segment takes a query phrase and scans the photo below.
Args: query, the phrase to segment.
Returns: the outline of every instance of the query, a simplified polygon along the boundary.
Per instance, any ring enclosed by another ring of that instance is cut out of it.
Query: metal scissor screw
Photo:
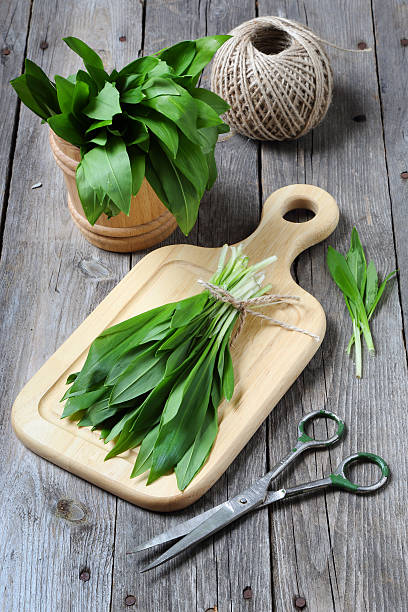
[[[244,498],[242,498],[239,500],[241,504],[246,504],[248,500],[247,499],[243,497]]]

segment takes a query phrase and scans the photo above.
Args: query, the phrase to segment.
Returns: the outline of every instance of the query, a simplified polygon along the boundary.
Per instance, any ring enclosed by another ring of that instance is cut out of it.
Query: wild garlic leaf
[[[159,424],[158,424],[148,432],[144,438],[139,451],[137,457],[135,464],[130,477],[131,478],[137,477],[147,471],[151,466],[154,446],[156,442],[159,431]]]
[[[83,120],[82,112],[84,108],[88,103],[89,98],[90,94],[90,89],[88,84],[79,80],[75,85],[73,93],[72,104],[72,111],[75,117],[79,120]]]
[[[229,104],[216,94],[208,89],[202,88],[192,88],[191,94],[194,98],[199,100],[210,106],[219,116],[229,110]]]
[[[370,261],[367,267],[367,276],[365,294],[365,308],[368,315],[375,301],[378,291],[378,277],[376,268],[374,262]]]
[[[183,90],[178,96],[166,95],[158,96],[149,100],[142,100],[141,105],[155,110],[175,122],[178,128],[193,142],[198,143],[198,139],[196,131],[197,109],[193,99],[187,91]]]
[[[135,118],[152,131],[155,136],[167,147],[173,158],[176,156],[178,149],[179,137],[176,125],[171,121],[162,116],[157,113],[152,113],[152,115],[148,117],[135,116]]]
[[[368,314],[371,316],[380,300],[385,289],[386,285],[391,278],[397,273],[397,270],[394,270],[386,276],[384,280],[381,284],[379,288],[375,299],[372,305]]]
[[[231,36],[229,35],[218,35],[214,36],[205,37],[195,40],[196,54],[190,65],[184,70],[184,74],[194,76],[198,75],[211,60],[216,52]]]
[[[72,100],[75,87],[75,84],[64,78],[58,75],[55,75],[55,81],[57,93],[58,102],[62,113],[70,113],[72,110]]]
[[[223,373],[222,384],[222,388],[223,394],[228,401],[230,401],[232,397],[234,390],[234,373],[231,355],[228,342],[225,347],[225,352]]]
[[[364,252],[358,233],[354,226],[352,230],[350,248],[346,256],[346,260],[355,280],[362,297],[364,294],[367,271],[367,266]]]
[[[182,491],[184,491],[202,467],[208,457],[215,440],[218,431],[217,412],[210,400],[203,423],[193,443],[185,454],[175,467],[175,471],[178,487]]]
[[[138,104],[145,96],[140,87],[136,87],[138,88],[129,89],[121,94],[120,97],[120,101],[121,103],[132,104]]]
[[[132,176],[129,158],[124,142],[121,138],[114,136],[110,136],[105,146],[97,146],[84,155],[82,161],[82,166],[88,183],[95,189],[102,189],[120,210],[129,215],[132,187]]]
[[[87,219],[90,224],[94,225],[105,209],[104,194],[100,194],[98,190],[91,186],[88,180],[84,169],[83,162],[80,162],[76,171],[76,182],[80,199]]]
[[[47,121],[53,131],[60,137],[74,145],[79,146],[85,142],[81,132],[81,128],[76,119],[72,113],[54,115],[48,118]]]
[[[104,68],[102,60],[98,54],[84,42],[78,38],[74,37],[67,37],[62,39],[69,47],[83,59],[86,64],[90,65],[103,70]]]
[[[164,202],[176,218],[178,224],[183,233],[187,235],[195,223],[197,217],[200,197],[193,185],[185,177],[177,168],[175,164],[161,149],[158,144],[152,141],[150,147],[149,154],[152,164],[165,195],[167,202]]]
[[[209,176],[208,166],[206,157],[197,146],[196,146],[182,134],[180,133],[178,150],[174,162],[174,164],[190,182],[196,189],[199,199],[201,200],[207,184]]]
[[[47,120],[52,114],[48,107],[42,103],[42,100],[37,98],[36,94],[32,92],[27,81],[27,76],[24,74],[20,76],[10,81],[10,82],[20,99],[27,107],[44,120]]]
[[[147,100],[163,95],[180,96],[180,91],[175,83],[169,78],[151,77],[145,82],[141,88]]]
[[[166,421],[166,407],[163,413],[159,433],[154,449],[151,469],[147,483],[149,484],[175,467],[193,442],[203,422],[208,406],[210,395],[212,377],[215,359],[214,350],[209,353],[205,352],[203,357],[193,369],[184,388],[184,393],[177,411],[171,419]]]
[[[139,191],[145,176],[145,156],[138,147],[133,146],[127,148],[128,153],[131,167],[132,181],[132,195],[136,195]]]
[[[100,146],[105,146],[107,142],[107,133],[105,129],[101,128],[101,129],[94,132],[92,134],[93,137],[88,142],[96,144]]]
[[[190,65],[196,54],[196,46],[194,41],[185,40],[187,41],[182,41],[172,46],[161,51],[158,56],[161,60],[165,61],[167,65],[171,67],[177,75],[181,75],[186,68]]]
[[[113,116],[122,112],[119,102],[119,92],[112,84],[107,82],[95,98],[92,98],[87,106],[83,109],[83,113],[90,118],[101,120],[112,120]]]
[[[159,64],[159,58],[152,56],[145,56],[137,59],[131,62],[119,71],[119,76],[138,75],[143,75],[153,70],[156,65]]]

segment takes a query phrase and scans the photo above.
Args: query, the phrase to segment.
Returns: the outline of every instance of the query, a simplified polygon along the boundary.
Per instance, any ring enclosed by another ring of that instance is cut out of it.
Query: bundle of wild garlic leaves
[[[66,401],[62,417],[70,417],[78,421],[78,426],[90,426],[94,429],[101,429],[101,437],[105,442],[114,441],[114,445],[105,458],[109,459],[141,444],[131,477],[135,477],[149,470],[147,484],[174,470],[180,491],[185,489],[206,461],[217,434],[217,409],[223,398],[231,399],[234,389],[234,374],[229,345],[233,328],[239,313],[232,305],[218,300],[206,290],[192,297],[145,312],[105,330],[92,344],[82,370],[68,377],[67,384],[72,384],[62,399]],[[244,300],[263,295],[270,289],[269,285],[261,286],[264,278],[260,271],[277,258],[271,257],[251,266],[241,247],[231,247],[231,256],[227,259],[228,246],[222,249],[217,269],[210,282],[226,290],[237,300]]]
[[[136,59],[119,70],[107,72],[99,55],[81,40],[74,37],[63,38],[64,42],[83,59],[85,70],[81,69],[66,78],[57,74],[52,82],[41,68],[29,59],[25,59],[25,73],[10,82],[23,103],[46,122],[57,135],[80,148],[81,160],[76,171],[76,182],[84,212],[90,224],[94,224],[103,212],[110,217],[121,213],[129,214],[132,195],[137,194],[145,177],[159,198],[174,215],[182,231],[187,235],[196,221],[200,201],[206,189],[210,189],[217,176],[214,150],[219,134],[230,129],[218,116],[230,108],[227,103],[211,91],[197,86],[202,71],[218,49],[230,36],[216,35],[178,43],[155,54]]]
[[[377,271],[373,260],[367,264],[364,250],[357,229],[353,226],[349,250],[345,256],[329,245],[327,255],[327,264],[332,278],[342,292],[353,326],[353,332],[347,348],[347,353],[350,354],[353,343],[355,347],[355,370],[357,379],[362,377],[362,351],[361,334],[370,353],[374,355],[375,349],[369,322],[383,294],[388,281],[395,275],[397,271],[393,271],[386,276],[381,284],[379,284]]]

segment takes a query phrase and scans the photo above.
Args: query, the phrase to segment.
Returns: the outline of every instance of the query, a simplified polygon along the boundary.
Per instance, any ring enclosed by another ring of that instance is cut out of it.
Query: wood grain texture
[[[2,357],[0,374],[2,387],[0,426],[2,454],[1,487],[1,518],[6,528],[1,530],[0,551],[0,607],[5,610],[81,612],[85,610],[103,612],[110,608],[116,505],[115,498],[47,463],[39,460],[14,438],[9,418],[9,406],[22,385],[129,269],[130,258],[97,251],[86,242],[72,224],[66,204],[65,186],[49,150],[47,129],[28,109],[22,108],[18,130],[1,264],[1,300],[0,345],[8,348]],[[142,11],[141,5],[131,2],[122,4],[122,10],[118,11],[115,3],[101,1],[60,4],[34,1],[33,5],[27,54],[48,73],[66,75],[78,68],[80,61],[61,40],[62,35],[72,34],[85,39],[110,59],[112,52],[121,64],[138,54],[141,44],[141,28],[133,25],[126,46],[117,40]],[[84,568],[89,569],[90,579],[85,582],[78,577]],[[39,180],[43,183],[43,188],[31,191],[30,186]],[[45,38],[49,46],[44,52],[39,45]]]
[[[19,115],[20,104],[16,95],[9,83],[11,79],[19,75],[23,67],[28,28],[30,19],[30,0],[15,0],[8,2],[1,2],[0,7],[0,81],[1,85],[0,92],[0,107],[2,111],[2,128],[0,132],[0,183],[1,187],[0,202],[1,234],[3,230],[3,216],[7,202],[10,179],[11,167],[14,155],[15,138]]]
[[[379,80],[378,85],[378,93],[381,104],[388,177],[388,185],[391,202],[392,221],[396,250],[396,259],[399,270],[398,276],[401,294],[405,336],[407,342],[408,316],[408,270],[405,264],[408,260],[408,242],[406,238],[406,205],[408,193],[408,173],[407,148],[407,132],[408,110],[406,102],[406,85],[404,76],[408,54],[408,4],[399,0],[392,0],[386,5],[377,1],[372,3],[373,9],[374,39]]]
[[[404,554],[406,531],[405,519],[400,511],[404,498],[403,487],[407,477],[406,440],[399,433],[403,417],[406,391],[406,364],[401,332],[401,317],[397,288],[388,291],[383,305],[372,323],[378,355],[364,361],[364,379],[355,380],[353,363],[344,352],[350,333],[350,323],[341,294],[332,282],[323,265],[327,244],[322,243],[300,259],[295,269],[298,282],[321,299],[328,317],[328,331],[322,348],[270,417],[270,446],[272,459],[277,460],[288,447],[291,429],[298,416],[312,409],[323,407],[334,411],[345,420],[348,430],[345,442],[331,451],[305,458],[288,483],[306,481],[325,474],[343,456],[357,449],[371,449],[389,460],[393,475],[393,483],[375,498],[364,498],[331,493],[292,504],[284,504],[271,515],[276,610],[288,610],[295,593],[304,596],[310,609],[319,611],[338,610],[346,611],[404,609],[403,593],[399,585],[407,570]],[[395,267],[395,260],[374,53],[351,54],[329,49],[335,77],[334,100],[325,121],[307,138],[283,146],[263,145],[262,168],[265,190],[295,180],[319,185],[329,190],[338,199],[341,215],[338,229],[328,242],[343,252],[347,250],[352,226],[357,226],[369,257],[374,259],[382,276]],[[370,4],[366,2],[331,2],[324,11],[321,2],[300,3],[260,2],[261,14],[278,14],[304,22],[323,38],[348,48],[356,48],[359,41],[373,45]],[[353,121],[357,115],[365,115],[366,121]]]
[[[381,273],[395,267],[395,244],[400,272],[400,303],[394,283],[373,323],[378,357],[364,363],[365,377],[359,384],[354,380],[352,363],[343,351],[351,327],[340,294],[322,267],[327,244],[316,247],[295,262],[294,273],[299,283],[321,300],[328,315],[328,331],[322,348],[270,416],[267,433],[263,425],[215,486],[202,499],[180,515],[150,513],[104,493],[29,453],[12,436],[8,410],[19,389],[129,269],[129,258],[103,253],[87,245],[72,225],[66,209],[64,187],[51,156],[39,159],[38,151],[47,151],[46,131],[29,112],[22,109],[6,225],[4,255],[1,265],[0,331],[3,354],[0,369],[2,396],[0,439],[2,444],[0,565],[1,603],[6,610],[149,610],[183,612],[213,610],[220,612],[292,610],[294,594],[305,596],[309,610],[346,612],[402,610],[406,608],[407,559],[406,464],[408,452],[404,430],[407,375],[401,316],[408,312],[405,266],[406,244],[404,160],[406,156],[405,117],[405,53],[400,40],[408,37],[408,13],[403,0],[380,2],[334,0],[186,1],[111,2],[104,0],[62,5],[34,0],[28,54],[45,68],[59,73],[77,67],[75,56],[59,42],[62,35],[79,35],[100,51],[111,66],[117,57],[119,67],[144,49],[148,52],[181,39],[224,32],[259,13],[283,16],[306,23],[324,38],[353,49],[361,40],[374,48],[376,53],[357,56],[328,48],[336,78],[333,104],[324,123],[300,142],[261,145],[236,136],[216,146],[219,180],[203,201],[198,224],[187,240],[178,230],[167,242],[216,246],[247,237],[259,223],[260,205],[267,194],[286,184],[305,182],[322,186],[338,199],[342,213],[340,227],[329,242],[344,251],[354,222]],[[350,426],[345,443],[332,451],[305,458],[280,484],[298,482],[326,472],[341,456],[364,445],[389,459],[393,478],[388,488],[374,497],[360,498],[340,493],[281,504],[273,513],[256,512],[205,543],[200,549],[148,574],[137,575],[139,558],[131,552],[138,542],[226,499],[263,474],[291,445],[297,417],[319,406],[337,411]],[[6,1],[1,4],[2,31],[18,37],[21,63],[30,3]],[[1,173],[11,160],[6,126],[0,137]],[[2,100],[15,99],[6,81],[18,73],[21,68],[2,74]],[[77,579],[85,565],[92,571],[88,583]],[[252,599],[244,600],[242,589],[252,586]],[[137,603],[128,609],[124,597],[134,595]],[[2,58],[2,70],[7,70],[14,56]],[[41,190],[29,190],[39,178],[45,184]],[[81,523],[82,503],[87,509],[87,524]],[[50,47],[42,52],[38,45],[47,38]],[[1,106],[14,117],[14,104]],[[57,504],[64,498],[78,503]],[[365,114],[366,121],[352,121]],[[133,265],[142,254],[130,258]]]

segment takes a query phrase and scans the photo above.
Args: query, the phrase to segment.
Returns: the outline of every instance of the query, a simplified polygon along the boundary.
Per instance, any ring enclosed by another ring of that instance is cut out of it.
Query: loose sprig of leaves
[[[394,271],[387,275],[379,287],[378,276],[374,262],[370,261],[367,265],[364,251],[357,230],[353,227],[349,251],[345,257],[330,246],[328,248],[327,263],[331,276],[342,292],[353,324],[353,333],[347,348],[347,353],[350,354],[353,344],[355,344],[355,360],[356,376],[361,379],[362,373],[362,357],[361,334],[362,334],[370,353],[374,354],[375,350],[370,328],[369,322],[389,280],[397,273]]]
[[[69,37],[62,40],[83,59],[85,68],[66,78],[56,75],[54,84],[33,61],[25,60],[25,73],[11,82],[22,102],[45,121],[57,135],[80,148],[81,160],[76,172],[76,180],[80,199],[87,219],[93,225],[103,212],[110,217],[122,212],[129,214],[131,196],[137,194],[145,176],[163,204],[174,214],[182,231],[187,235],[196,221],[199,204],[206,189],[210,189],[217,176],[214,149],[219,134],[230,129],[218,116],[230,108],[227,103],[211,91],[196,86],[202,71],[219,47],[230,37],[219,35],[179,43],[156,54],[134,60],[119,71],[115,70],[108,74],[99,55],[78,38]]]
[[[105,458],[111,458],[141,444],[131,476],[136,477],[149,470],[148,485],[164,474],[175,471],[179,489],[184,490],[204,464],[211,450],[218,430],[217,409],[223,398],[230,400],[234,390],[234,374],[229,346],[232,330],[239,313],[232,305],[214,299],[206,290],[192,297],[145,312],[105,330],[92,344],[82,370],[68,377],[67,384],[72,384],[61,401],[67,399],[62,416],[78,420],[78,426],[90,426],[101,431],[101,440],[116,442]],[[226,261],[228,246],[222,250],[218,268],[210,282],[225,289],[239,300],[260,296],[269,290],[270,286],[262,287],[263,275],[258,272],[274,261],[273,256],[251,267],[241,248],[231,247],[231,257]]]

